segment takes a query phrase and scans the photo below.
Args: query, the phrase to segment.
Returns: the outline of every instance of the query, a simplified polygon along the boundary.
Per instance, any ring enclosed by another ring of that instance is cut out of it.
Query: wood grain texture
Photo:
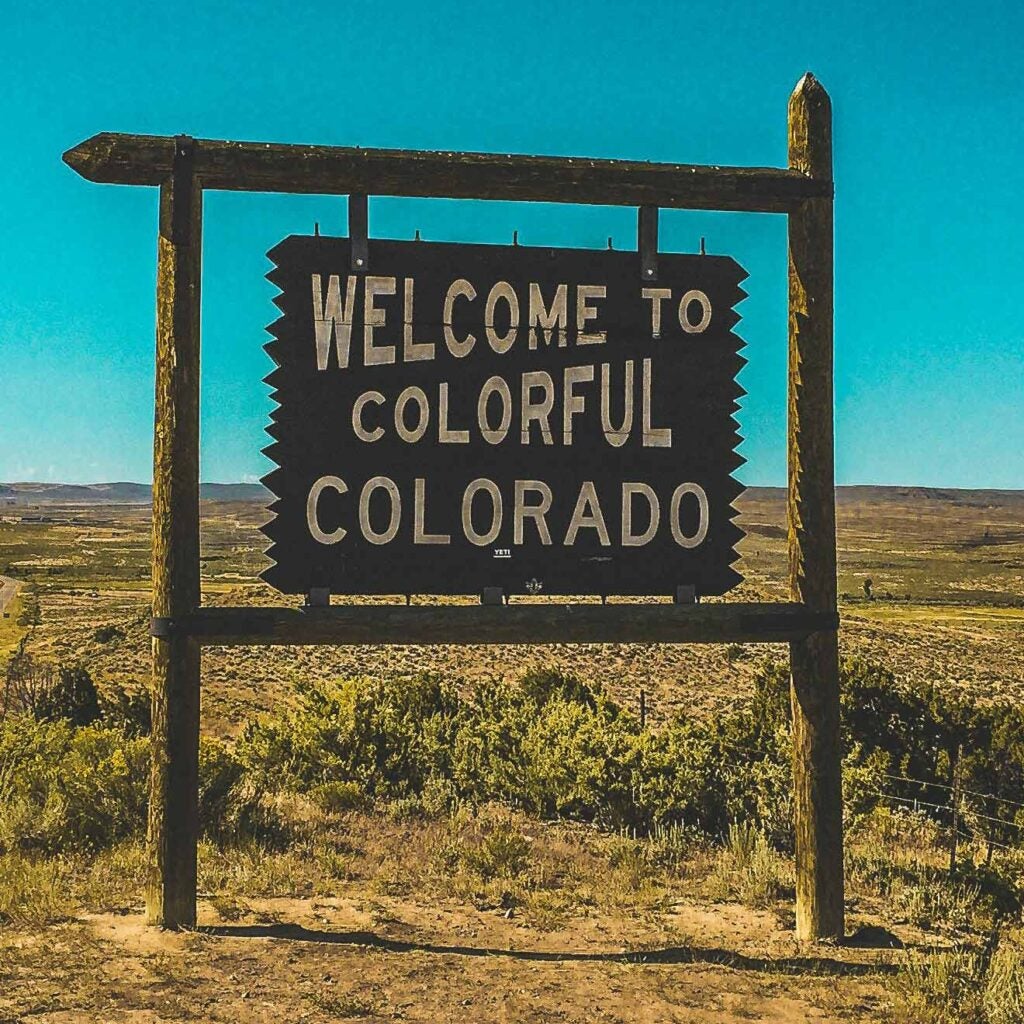
[[[784,642],[836,624],[834,616],[813,614],[797,604],[679,604],[513,604],[497,606],[453,605],[337,605],[327,608],[299,609],[267,608],[203,608],[167,623],[154,623],[154,630],[189,636],[202,645],[428,644],[617,643],[661,643]]]
[[[152,550],[154,615],[172,616],[190,614],[200,603],[199,541],[199,328],[202,195],[191,169],[189,143],[183,139],[169,179],[161,185],[157,270],[157,337]],[[198,836],[198,775],[200,647],[188,637],[153,638],[151,773],[147,845],[148,849],[147,922],[169,928],[194,926],[196,910],[196,847]]]
[[[195,171],[204,189],[322,194],[352,194],[464,198],[764,212],[787,212],[811,197],[831,197],[831,179],[811,177],[801,169],[719,167],[616,160],[449,152],[424,152],[207,140],[197,140]],[[108,183],[153,185],[162,183],[172,170],[173,138],[101,132],[66,152],[63,160],[87,180]]]
[[[791,599],[823,615],[836,610],[836,561],[833,414],[833,205],[830,197],[805,200],[789,217],[789,372],[788,417],[789,475],[788,508]],[[844,931],[842,804],[837,631],[829,628],[791,642],[797,914],[797,935],[803,939],[841,938]],[[798,84],[789,103],[789,151],[791,168],[814,177],[832,180],[831,103],[822,85],[808,73]]]

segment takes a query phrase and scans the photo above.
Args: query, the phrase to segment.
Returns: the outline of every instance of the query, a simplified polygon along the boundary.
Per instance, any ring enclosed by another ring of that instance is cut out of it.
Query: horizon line
[[[834,488],[871,488],[932,490],[947,491],[984,491],[1014,493],[1024,492],[1024,484],[1016,487],[974,486],[916,483],[877,483],[860,482],[856,483],[835,483]],[[55,488],[64,487],[97,488],[124,486],[152,488],[153,483],[129,480],[111,480],[90,482],[27,480],[0,480],[0,487],[24,487]],[[261,488],[269,492],[269,488],[260,480],[200,480],[200,486],[235,487],[248,487]],[[787,490],[787,483],[741,484],[746,490],[759,489]]]

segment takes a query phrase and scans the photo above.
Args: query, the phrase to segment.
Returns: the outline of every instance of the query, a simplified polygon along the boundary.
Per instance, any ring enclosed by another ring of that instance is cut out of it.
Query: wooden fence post
[[[194,142],[181,136],[175,140],[172,174],[160,186],[157,280],[157,332],[152,551],[153,590],[151,611],[155,619],[172,620],[190,614],[200,605],[199,544],[199,437],[200,291],[202,192],[193,173]],[[200,648],[193,639],[170,630],[153,638],[151,773],[147,842],[148,850],[147,923],[169,928],[192,927],[196,923]]]
[[[817,613],[835,613],[837,606],[833,420],[833,203],[831,197],[804,199],[789,216],[788,526],[791,597]],[[802,940],[842,939],[844,930],[843,845],[837,630],[820,630],[790,644],[793,733],[797,935]],[[825,90],[809,73],[797,84],[789,103],[789,166],[825,183],[832,180],[831,102]]]

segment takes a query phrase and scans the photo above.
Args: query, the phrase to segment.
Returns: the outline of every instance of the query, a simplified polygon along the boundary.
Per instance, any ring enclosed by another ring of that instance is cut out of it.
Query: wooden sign
[[[659,253],[652,268],[631,252],[371,240],[355,252],[348,238],[292,236],[270,251],[282,317],[270,327],[274,410],[267,454],[279,466],[264,481],[277,497],[265,532],[272,542],[266,580],[283,592],[480,594],[489,587],[511,594],[675,595],[682,586],[700,595],[720,595],[738,582],[734,501],[743,488],[731,475],[743,461],[736,451],[741,339],[734,333],[744,271],[729,257]]]
[[[100,133],[65,153],[66,163],[91,181],[159,186],[153,577],[153,728],[148,832],[147,920],[156,926],[193,928],[196,924],[201,652],[203,645],[296,644],[790,642],[797,937],[842,940],[844,933],[843,834],[834,494],[832,113],[828,93],[807,73],[789,98],[787,168],[705,166],[499,154],[397,151]],[[731,333],[743,272],[728,259],[656,254],[657,207],[785,213],[789,242],[788,487],[789,601],[766,603],[450,604],[347,603],[308,609],[203,606],[201,591],[199,517],[200,310],[203,195],[207,188],[348,196],[355,251],[345,239],[289,239],[273,251],[284,316],[272,327],[276,410],[269,453],[282,467],[267,478],[277,494],[268,580],[288,591],[441,591],[660,593],[686,585],[699,594],[720,593],[739,578],[732,570],[735,422],[740,341]],[[642,255],[366,241],[368,194],[637,207]]]

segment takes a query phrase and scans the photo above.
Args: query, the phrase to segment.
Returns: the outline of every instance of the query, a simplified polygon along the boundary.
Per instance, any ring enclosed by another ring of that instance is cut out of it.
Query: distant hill
[[[78,484],[18,482],[0,484],[0,505],[89,504],[145,505],[151,502],[151,485],[129,482]],[[837,504],[870,502],[908,504],[935,501],[965,508],[981,508],[993,506],[1024,506],[1024,490],[967,489],[902,486],[853,485],[837,488]],[[260,483],[202,483],[201,498],[208,501],[269,503],[272,499],[270,492]],[[786,489],[773,487],[750,487],[746,492],[749,499],[785,500]]]
[[[0,505],[77,504],[91,504],[145,505],[151,503],[151,485],[130,482],[119,482],[84,484],[18,482],[14,483],[0,483]],[[260,483],[202,483],[200,491],[203,500],[266,503],[271,499],[270,493]]]

